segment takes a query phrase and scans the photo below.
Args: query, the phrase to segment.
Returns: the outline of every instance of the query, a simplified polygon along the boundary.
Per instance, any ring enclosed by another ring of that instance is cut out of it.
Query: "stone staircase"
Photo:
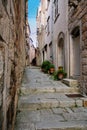
[[[15,130],[87,130],[87,108],[85,107],[86,105],[87,100],[86,97],[82,97],[78,96],[74,97],[70,97],[69,98],[70,94],[74,94],[78,95],[80,94],[79,90],[80,89],[75,86],[76,87],[69,87],[59,81],[54,81],[47,78],[47,75],[42,74],[39,70],[31,69],[32,76],[33,76],[33,80],[30,80],[29,83],[26,79],[27,83],[23,82],[22,85],[20,92],[19,102],[18,103],[18,109],[16,121]],[[32,79],[32,77],[28,77],[30,79]],[[27,76],[30,76],[30,72],[29,75]],[[38,78],[40,77],[41,79]]]
[[[65,86],[63,83],[64,87],[51,87],[53,86],[45,87],[47,86],[40,88],[42,87],[32,87],[34,88],[30,87],[29,88],[27,87],[22,87],[20,91],[22,95],[26,95],[38,93],[80,93],[79,88],[77,87],[71,87]]]
[[[57,88],[57,91],[53,91],[53,92],[51,91],[55,89],[50,90],[50,88],[48,91],[48,88],[46,92],[42,90],[42,91],[38,89],[39,90],[35,89],[35,91],[31,90],[32,93],[29,92],[29,89],[28,91],[24,89],[24,92],[23,89],[21,89],[22,95],[19,100],[18,109],[23,110],[21,109],[32,110],[37,110],[47,108],[49,109],[54,107],[55,108],[62,107],[60,108],[69,107],[82,107],[84,103],[85,98],[83,97],[79,97],[80,93],[79,95],[78,89],[75,89],[78,91],[74,91],[76,90],[74,89],[69,88],[64,91],[63,89],[59,89],[59,93]],[[67,95],[69,95],[73,94],[74,92],[74,95],[77,94],[76,99],[75,97],[73,98],[68,97]]]

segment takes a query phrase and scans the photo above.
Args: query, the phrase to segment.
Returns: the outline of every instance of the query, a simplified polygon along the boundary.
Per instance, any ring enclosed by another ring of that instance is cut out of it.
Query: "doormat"
[[[79,94],[66,94],[67,97],[72,98],[78,98],[85,97],[83,95]]]

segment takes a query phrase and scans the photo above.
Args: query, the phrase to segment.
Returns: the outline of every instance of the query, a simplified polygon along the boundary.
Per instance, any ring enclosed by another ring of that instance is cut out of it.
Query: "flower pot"
[[[59,75],[58,73],[58,79],[62,80],[64,76],[61,72]]]
[[[56,71],[55,70],[54,68],[50,68],[50,74],[52,74]]]
[[[63,66],[59,66],[58,69],[59,70],[63,70]]]

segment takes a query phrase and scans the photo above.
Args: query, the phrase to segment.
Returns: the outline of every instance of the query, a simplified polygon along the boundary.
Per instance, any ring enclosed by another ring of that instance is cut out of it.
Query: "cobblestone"
[[[71,91],[70,92],[71,88],[65,85],[59,81],[58,82],[53,81],[49,76],[44,74],[38,69],[33,68],[33,69],[26,68],[24,77],[22,85],[22,91],[21,95],[19,99],[18,106],[18,110],[16,119],[15,130],[87,130],[87,108],[82,106],[84,105],[82,103],[83,98],[70,98],[65,95],[67,93],[71,92],[71,93],[75,92],[76,93],[78,92],[74,90],[75,91]],[[59,90],[56,88],[60,88],[59,91],[60,92],[52,91],[51,90]],[[41,85],[41,86],[37,87],[39,81]],[[64,93],[63,88],[67,90]],[[30,93],[29,91],[30,89],[31,91]],[[50,86],[48,85],[49,83],[50,85]],[[44,90],[47,89],[47,91]],[[46,78],[46,83],[45,81]]]

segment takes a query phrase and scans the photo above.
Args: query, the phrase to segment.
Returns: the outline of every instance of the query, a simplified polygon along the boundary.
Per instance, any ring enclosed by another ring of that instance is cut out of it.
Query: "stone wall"
[[[76,26],[79,26],[80,32],[80,59],[81,57],[80,63],[81,61],[80,68],[81,72],[80,73],[80,84],[82,93],[83,93],[87,94],[87,0],[79,0],[81,1],[77,3],[77,0],[72,1],[73,0],[70,0],[71,2],[71,4],[69,8],[69,30],[70,36],[73,30]],[[72,4],[72,2],[73,2],[75,3]]]
[[[0,130],[13,130],[14,123],[15,121],[16,109],[17,105],[18,93],[21,82],[22,77],[24,68],[25,66],[25,56],[26,58],[25,51],[25,15],[26,5],[25,0],[0,0]]]

